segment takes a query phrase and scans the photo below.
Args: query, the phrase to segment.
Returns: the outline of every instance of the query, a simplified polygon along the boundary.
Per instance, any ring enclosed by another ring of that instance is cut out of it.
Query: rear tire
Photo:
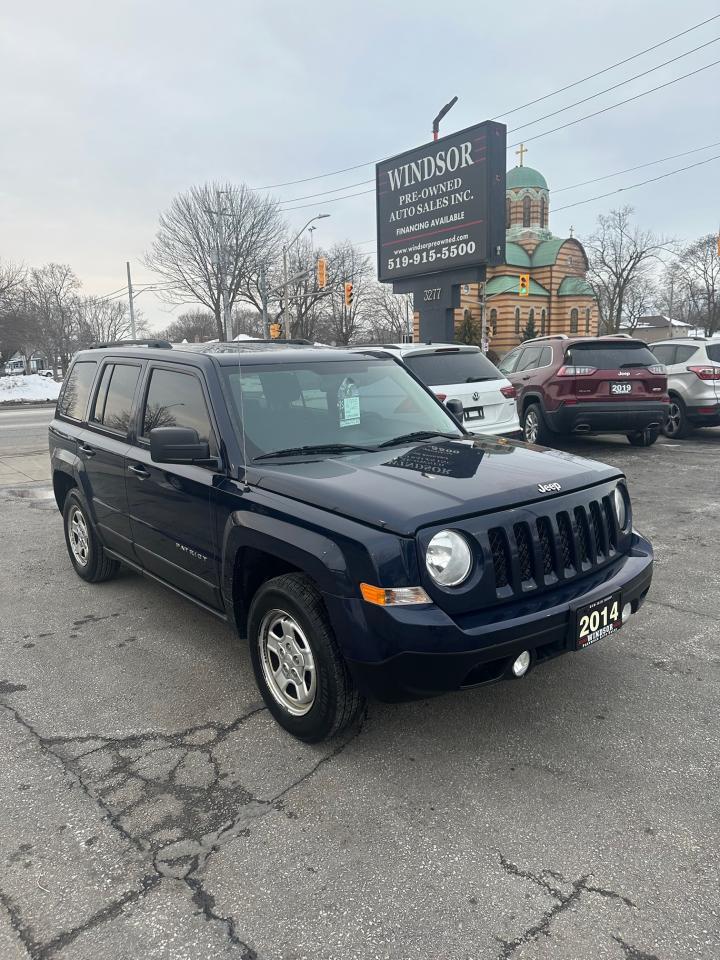
[[[66,497],[63,510],[64,525],[66,544],[69,556],[76,573],[87,582],[96,583],[111,579],[117,574],[120,565],[116,560],[107,557],[90,521],[88,509],[84,499],[76,487],[69,491]]]
[[[667,418],[663,424],[662,428],[662,432],[665,437],[672,439],[681,439],[687,437],[692,431],[692,426],[688,420],[685,405],[681,398],[672,396]]]
[[[356,719],[364,707],[364,699],[355,688],[329,622],[321,596],[309,578],[300,573],[283,575],[267,582],[257,592],[250,607],[247,634],[256,682],[270,713],[285,730],[304,742],[315,743],[337,735]]]
[[[546,424],[541,408],[539,404],[533,403],[528,406],[524,412],[522,424],[523,439],[529,443],[541,445],[548,445],[550,442],[550,432]]]
[[[655,427],[648,427],[643,430],[631,434],[627,434],[627,438],[631,445],[639,447],[648,447],[655,443],[659,435],[659,428]]]

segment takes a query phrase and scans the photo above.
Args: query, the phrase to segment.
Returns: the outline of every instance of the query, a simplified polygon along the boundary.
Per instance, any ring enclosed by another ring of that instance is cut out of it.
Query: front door
[[[211,607],[220,608],[218,560],[214,534],[214,471],[207,467],[190,464],[159,464],[150,459],[149,431],[157,426],[191,427],[197,430],[200,439],[209,441],[211,456],[217,456],[218,444],[210,418],[204,385],[198,372],[180,370],[157,364],[150,367],[135,442],[126,455],[126,475],[129,514],[136,554],[146,570]]]
[[[99,535],[106,547],[134,560],[127,502],[125,460],[130,445],[128,437],[134,398],[142,369],[142,363],[111,361],[103,365],[94,395],[91,400],[86,429],[78,436],[78,453],[84,466],[91,509]]]

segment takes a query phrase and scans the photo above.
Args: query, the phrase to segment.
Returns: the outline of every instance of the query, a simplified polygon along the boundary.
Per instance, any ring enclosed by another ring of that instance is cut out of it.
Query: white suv
[[[353,349],[364,351],[383,351],[396,357],[443,401],[460,400],[463,405],[463,421],[465,429],[472,433],[498,435],[520,432],[515,396],[515,388],[477,346],[445,343],[390,344],[372,345]]]
[[[650,348],[659,361],[667,366],[668,392],[671,400],[668,417],[662,429],[665,436],[672,438],[681,438],[686,436],[696,427],[720,425],[720,338],[691,337],[687,338],[675,338],[650,344]]]

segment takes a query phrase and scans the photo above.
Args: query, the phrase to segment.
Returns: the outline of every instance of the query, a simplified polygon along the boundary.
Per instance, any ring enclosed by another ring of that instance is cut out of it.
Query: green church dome
[[[506,179],[506,189],[529,188],[536,188],[547,190],[548,186],[546,181],[543,175],[535,169],[525,166],[517,166],[507,172]]]

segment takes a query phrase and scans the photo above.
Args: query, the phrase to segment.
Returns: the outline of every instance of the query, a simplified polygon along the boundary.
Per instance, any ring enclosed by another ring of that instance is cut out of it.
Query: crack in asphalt
[[[145,857],[150,853],[153,873],[141,879],[141,889],[129,891],[81,924],[43,944],[36,939],[31,929],[23,924],[20,914],[12,900],[0,890],[0,902],[10,915],[11,923],[33,960],[45,960],[84,932],[117,917],[126,906],[136,903],[163,881],[181,881],[191,890],[193,902],[207,921],[223,924],[229,941],[241,950],[241,960],[259,960],[256,951],[239,936],[234,920],[217,912],[214,898],[204,887],[200,876],[211,856],[232,838],[250,834],[249,824],[273,811],[282,811],[285,797],[335,758],[361,733],[366,716],[330,751],[294,781],[270,798],[257,797],[239,784],[223,785],[220,765],[214,751],[249,719],[267,708],[259,704],[227,725],[212,723],[191,726],[172,734],[153,732],[110,738],[95,735],[45,737],[11,705],[0,699],[0,706],[39,743],[40,747],[57,761],[83,792],[102,812],[104,821]],[[134,827],[131,815],[144,805],[149,809]],[[153,822],[150,814],[164,803],[169,809]],[[207,829],[207,819],[215,814],[214,829]],[[122,798],[123,789],[134,791],[136,796]],[[4,692],[14,692],[22,688],[9,685]],[[178,775],[186,776],[187,783],[178,782]],[[190,758],[196,765],[194,782]],[[169,832],[177,835],[167,840],[163,836]],[[75,749],[87,743],[88,750]]]
[[[630,945],[617,935],[614,935],[613,938],[620,946],[628,960],[660,960],[657,955],[648,953],[640,950]]]
[[[500,866],[509,875],[530,881],[543,889],[557,900],[541,917],[540,920],[528,927],[522,934],[510,941],[498,938],[501,948],[498,960],[509,960],[518,948],[549,933],[549,928],[556,917],[568,909],[585,894],[589,893],[620,901],[629,907],[636,908],[636,904],[627,897],[614,891],[593,885],[588,882],[592,875],[588,873],[573,881],[566,881],[561,874],[544,869],[539,875],[522,869],[499,853]],[[570,894],[565,894],[546,879],[547,875],[563,882],[569,882],[572,888]],[[658,960],[658,958],[640,953],[627,953],[628,960]]]

